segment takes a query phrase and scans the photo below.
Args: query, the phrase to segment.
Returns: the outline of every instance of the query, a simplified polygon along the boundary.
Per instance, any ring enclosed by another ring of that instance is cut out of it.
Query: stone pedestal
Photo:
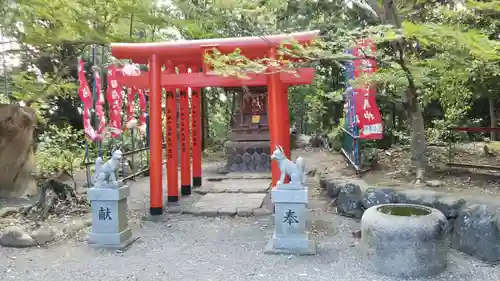
[[[115,248],[122,248],[126,246],[130,243],[132,237],[132,233],[128,225],[128,221],[127,212],[128,212],[127,199],[130,193],[130,188],[126,184],[118,188],[90,188],[88,191],[88,197],[91,202],[92,220],[92,229],[89,238],[89,244],[96,247]]]
[[[225,145],[227,162],[226,166],[226,170],[233,172],[271,172],[270,155],[270,148],[269,141],[227,141]]]
[[[290,184],[282,184],[277,186],[272,192],[272,200],[275,205],[275,231],[273,236],[270,240],[265,250],[265,254],[287,254],[310,255],[316,254],[316,246],[315,242],[309,239],[309,233],[307,229],[308,213],[307,205],[308,203],[308,190],[302,186],[293,186]]]

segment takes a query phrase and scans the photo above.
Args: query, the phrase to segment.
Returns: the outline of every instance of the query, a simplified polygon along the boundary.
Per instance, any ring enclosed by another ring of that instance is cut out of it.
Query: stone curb
[[[198,210],[192,207],[184,208],[180,206],[172,206],[174,207],[165,208],[165,213],[170,214],[184,214],[196,216],[209,217],[232,217],[236,216],[241,217],[260,217],[269,216],[274,213],[264,207],[252,210],[247,208],[226,208],[228,209],[221,208],[217,211],[213,210]],[[155,221],[152,219],[145,219],[150,220]]]
[[[208,177],[204,180],[211,182],[214,182],[226,180],[257,180],[261,179],[262,180],[267,179],[271,180],[272,178],[272,176],[268,175],[257,176],[247,175],[239,175],[235,176],[222,176],[212,177]]]
[[[494,263],[500,261],[500,215],[500,203],[497,198],[464,194],[453,194],[415,186],[389,188],[385,187],[369,186],[364,180],[356,179],[336,178],[330,175],[319,175],[317,178],[321,189],[325,190],[328,197],[332,198],[337,208],[337,214],[358,219],[362,217],[365,210],[372,206],[391,203],[404,203],[422,205],[437,209],[443,213],[448,221],[448,231],[452,248],[473,256],[485,262]]]
[[[260,189],[253,190],[244,188],[236,190],[220,190],[212,189],[209,187],[202,187],[202,188],[194,190],[192,191],[195,193],[202,195],[204,195],[208,193],[233,193],[254,194],[256,193],[267,194],[269,190],[263,191]]]
[[[251,210],[247,208],[236,208],[238,209],[230,208],[224,209],[223,207],[216,211],[212,210],[197,210],[191,207],[185,209],[179,206],[175,206],[174,208],[167,208],[165,213],[176,214],[187,214],[195,216],[214,217],[232,217],[236,216],[241,217],[256,217],[269,216],[273,214],[272,211],[265,208],[260,208]]]

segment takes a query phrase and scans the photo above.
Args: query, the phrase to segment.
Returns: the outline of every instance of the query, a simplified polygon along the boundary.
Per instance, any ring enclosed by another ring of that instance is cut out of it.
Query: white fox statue
[[[94,185],[101,185],[105,183],[114,183],[117,181],[116,176],[116,171],[120,166],[120,161],[123,155],[120,150],[115,150],[112,154],[111,158],[102,165],[102,158],[100,157],[97,158],[95,164],[95,168]]]
[[[306,179],[304,158],[299,156],[296,160],[295,163],[288,159],[286,157],[282,147],[277,145],[272,155],[271,156],[271,160],[277,160],[279,167],[281,173],[280,178],[277,184],[283,184],[285,179],[286,175],[290,175],[290,181],[291,185],[295,185],[304,186]]]

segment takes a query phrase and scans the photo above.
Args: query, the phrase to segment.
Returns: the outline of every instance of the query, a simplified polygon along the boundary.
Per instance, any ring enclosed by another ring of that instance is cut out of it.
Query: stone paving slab
[[[210,193],[205,195],[197,202],[193,206],[189,213],[205,216],[232,216],[236,215],[241,216],[264,215],[262,213],[267,210],[261,209],[266,193]]]
[[[230,179],[226,180],[216,181],[211,182],[206,180],[201,187],[193,190],[195,192],[200,194],[215,193],[266,193],[270,188],[270,181],[261,179],[249,180],[239,180]]]
[[[224,175],[222,174],[212,174],[206,175],[206,179],[209,181],[217,181],[229,179],[245,179],[249,180],[266,179],[272,179],[272,177],[271,173],[259,173],[239,172],[232,172]]]

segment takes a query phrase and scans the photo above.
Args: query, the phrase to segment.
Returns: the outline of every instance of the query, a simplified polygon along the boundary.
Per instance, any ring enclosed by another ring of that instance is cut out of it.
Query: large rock
[[[452,233],[451,246],[460,251],[474,256],[486,262],[495,262],[500,260],[500,225],[499,208],[491,206],[478,204],[466,205],[460,212],[454,223],[454,227]]]
[[[363,206],[366,210],[367,209],[373,206],[384,204],[395,203],[396,201],[396,194],[394,190],[389,188],[375,189],[377,188],[368,188],[363,195]]]
[[[54,240],[56,236],[56,232],[49,226],[43,226],[35,230],[31,235],[31,237],[35,240],[38,245],[43,245],[53,241]]]
[[[467,201],[457,196],[445,194],[431,190],[423,189],[409,189],[397,193],[396,198],[396,203],[402,203],[422,205],[438,209],[440,211],[449,219],[456,218],[461,209]]]
[[[327,190],[327,194],[330,198],[334,198],[338,196],[340,192],[342,187],[346,185],[348,182],[343,180],[331,179],[325,176],[321,176],[319,179],[319,184],[321,189]]]
[[[446,195],[442,196],[439,196],[434,203],[434,208],[435,208],[439,210],[449,219],[455,219],[459,214],[461,210],[465,205],[466,204],[466,200],[452,195]]]
[[[4,208],[0,208],[0,218],[5,218],[18,213],[18,208],[12,207],[2,207]]]
[[[19,227],[15,226],[10,226],[6,228],[5,227],[4,231],[0,237],[0,245],[7,247],[28,247],[36,245],[36,241],[32,237]]]
[[[362,192],[358,184],[346,183],[341,189],[336,202],[337,204],[337,212],[342,215],[357,218],[361,218],[364,210],[362,201],[363,197]]]
[[[4,105],[0,105],[0,197],[20,197],[28,193],[32,195],[36,193],[36,184],[32,175],[35,171],[34,159],[32,150],[33,144],[33,132],[36,121],[35,111],[30,108],[21,106],[17,104]]]
[[[398,192],[396,199],[397,203],[414,204],[419,205],[423,205],[429,207],[433,207],[434,203],[438,197],[438,193],[434,191],[430,190],[420,189],[408,189],[403,191]]]

